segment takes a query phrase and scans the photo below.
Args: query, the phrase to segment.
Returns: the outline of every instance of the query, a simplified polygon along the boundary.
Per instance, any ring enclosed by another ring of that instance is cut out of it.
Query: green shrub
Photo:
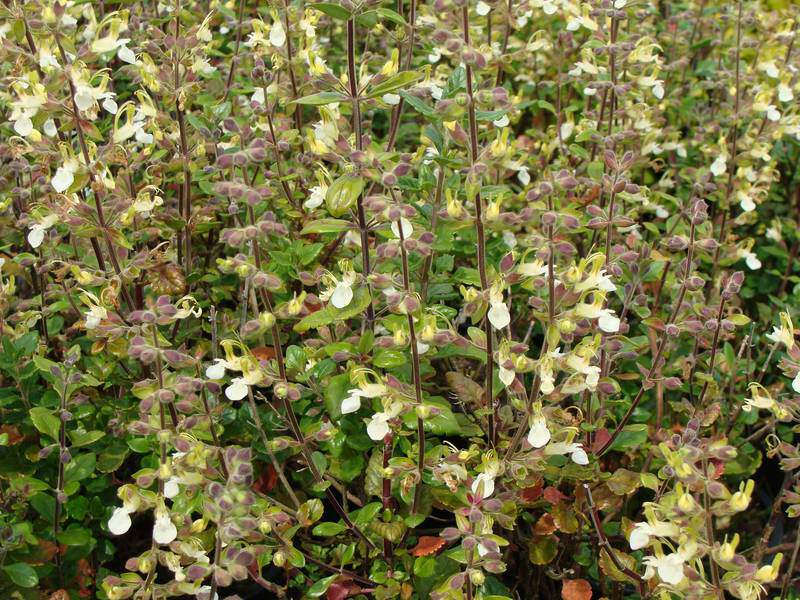
[[[0,7],[0,254],[0,591],[8,598],[328,597],[422,598],[734,598],[790,597],[800,542],[797,425],[800,414],[800,349],[794,340],[800,224],[797,7],[787,2],[564,0],[341,2],[9,2]]]

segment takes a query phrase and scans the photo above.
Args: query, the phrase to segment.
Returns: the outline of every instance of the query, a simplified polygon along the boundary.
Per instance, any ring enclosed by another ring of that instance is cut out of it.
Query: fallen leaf
[[[434,554],[445,545],[445,541],[443,538],[436,536],[420,536],[417,546],[411,551],[413,556],[418,557],[428,556]]]
[[[551,534],[556,531],[556,527],[553,516],[548,513],[546,513],[537,521],[534,527],[535,533],[539,535],[547,535]]]
[[[557,489],[556,487],[549,486],[544,489],[543,495],[545,500],[554,505],[569,498]]]
[[[583,579],[576,579],[574,580],[564,580],[561,594],[562,600],[590,600],[592,596],[592,589],[589,583]]]
[[[543,486],[541,482],[531,487],[525,488],[521,490],[521,497],[523,501],[528,502],[534,502],[542,496]]]

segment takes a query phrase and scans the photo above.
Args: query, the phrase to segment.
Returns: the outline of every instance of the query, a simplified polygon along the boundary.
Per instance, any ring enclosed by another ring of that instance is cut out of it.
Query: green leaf
[[[311,3],[309,6],[334,18],[341,20],[346,20],[350,18],[352,14],[349,10],[339,4],[331,3]]]
[[[31,588],[37,585],[39,582],[38,576],[35,570],[29,565],[25,563],[15,563],[8,565],[4,565],[3,569],[7,576],[11,579],[13,583],[20,587],[27,588]]]
[[[435,110],[429,106],[422,100],[404,90],[399,94],[411,107],[424,116],[430,118],[435,117]]]
[[[309,95],[292,101],[288,104],[295,104],[317,106],[330,104],[336,102],[340,102],[347,99],[347,96],[336,92],[321,92]]]
[[[639,446],[647,441],[647,424],[633,424],[625,427],[618,436],[609,450],[617,450],[617,451],[630,449]]]
[[[351,227],[352,223],[346,220],[329,218],[325,218],[309,222],[301,231],[301,235],[315,234],[320,233],[336,233],[345,231]]]
[[[35,407],[30,410],[30,415],[31,421],[37,430],[55,440],[59,440],[60,424],[59,418],[54,415],[51,410],[43,407]]]
[[[76,482],[80,481],[92,475],[96,462],[96,455],[93,453],[87,453],[76,456],[65,468],[64,477],[65,483]]]
[[[436,570],[437,561],[435,557],[427,556],[417,557],[414,563],[413,570],[415,576],[420,577],[429,577],[433,576]]]
[[[322,597],[327,591],[330,586],[340,575],[335,574],[317,581],[308,589],[307,594],[309,597],[314,598]]]
[[[404,353],[398,350],[390,349],[381,349],[374,355],[373,364],[377,367],[384,369],[402,366],[408,361]]]
[[[92,538],[90,530],[78,527],[73,527],[58,534],[57,538],[59,542],[68,546],[85,546],[90,544]]]
[[[359,288],[355,293],[353,299],[350,304],[346,307],[339,309],[330,305],[305,317],[294,326],[294,330],[299,333],[305,332],[311,329],[317,329],[333,322],[346,320],[364,312],[371,302],[371,297],[367,288]]]
[[[323,522],[315,526],[312,531],[313,534],[320,537],[330,537],[338,535],[347,529],[347,528],[344,524],[332,522]]]
[[[105,432],[97,430],[87,432],[85,431],[69,431],[69,436],[72,443],[72,446],[77,447],[89,445],[105,436]]]
[[[375,86],[369,91],[368,98],[374,98],[379,97],[415,82],[422,77],[422,73],[411,71],[403,71],[392,76]]]
[[[373,502],[366,505],[362,508],[350,514],[350,516],[354,523],[360,527],[366,527],[378,514],[382,508],[382,504],[379,502]]]
[[[404,26],[407,24],[405,19],[399,14],[395,11],[391,9],[387,8],[378,8],[373,10],[367,11],[363,13],[359,16],[365,16],[371,14],[371,13],[383,18],[385,20],[387,20],[399,25]]]

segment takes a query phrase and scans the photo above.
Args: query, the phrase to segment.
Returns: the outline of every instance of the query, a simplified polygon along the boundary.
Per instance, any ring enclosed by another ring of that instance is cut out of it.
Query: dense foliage
[[[510,598],[797,598],[793,578],[800,545],[800,450],[794,438],[800,413],[800,351],[793,328],[800,285],[800,132],[796,6],[780,1],[497,0],[397,0],[146,2],[5,0],[0,10],[0,590],[3,598],[269,598],[273,597],[493,599]]]

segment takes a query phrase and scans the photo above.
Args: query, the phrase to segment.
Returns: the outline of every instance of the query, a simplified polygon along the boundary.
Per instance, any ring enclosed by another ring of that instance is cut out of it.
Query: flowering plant
[[[250,2],[246,0],[144,3],[7,0],[0,8],[0,344],[0,589],[9,597],[137,599],[253,597],[400,598],[717,598],[795,597],[800,501],[800,348],[795,341],[800,247],[800,128],[796,5],[778,0],[763,2],[591,0]]]

